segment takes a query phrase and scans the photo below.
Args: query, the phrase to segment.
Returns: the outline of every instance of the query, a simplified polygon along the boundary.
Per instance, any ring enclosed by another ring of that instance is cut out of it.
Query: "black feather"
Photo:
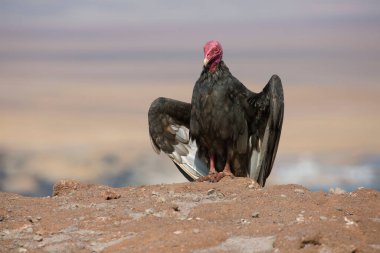
[[[148,114],[149,122],[149,131],[154,147],[170,155],[174,150],[174,145],[178,144],[173,131],[169,131],[167,127],[171,124],[183,126],[188,129],[191,140],[196,141],[197,149],[197,156],[201,162],[208,166],[210,155],[214,156],[217,170],[222,171],[227,159],[231,164],[231,170],[235,176],[250,176],[263,186],[271,171],[276,154],[281,133],[284,110],[284,102],[282,85],[279,77],[274,74],[261,93],[255,93],[250,91],[237,79],[231,73],[222,60],[214,71],[210,71],[205,66],[194,87],[191,104],[165,98],[159,98],[152,103]],[[190,175],[177,164],[172,158],[179,170],[190,180],[195,179],[195,174]],[[260,159],[254,164],[251,158],[255,152],[260,153]],[[199,172],[195,163],[188,165]]]

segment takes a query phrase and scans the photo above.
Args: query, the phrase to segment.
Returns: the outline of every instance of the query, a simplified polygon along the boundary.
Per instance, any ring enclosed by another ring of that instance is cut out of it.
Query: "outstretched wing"
[[[251,158],[250,165],[249,176],[257,181],[260,185],[264,186],[265,182],[271,171],[276,155],[281,133],[284,111],[284,98],[282,84],[280,79],[277,75],[273,75],[268,83],[264,88],[262,92],[257,94],[253,93],[248,99],[248,123],[250,130],[249,145],[250,143],[250,154]]]
[[[197,146],[195,141],[190,140],[189,135],[190,116],[191,110],[191,104],[167,98],[160,97],[151,104],[148,114],[149,128],[150,138],[153,148],[158,154],[162,151],[167,154],[181,172],[190,182],[202,176],[207,175],[208,171],[207,165],[197,157]]]

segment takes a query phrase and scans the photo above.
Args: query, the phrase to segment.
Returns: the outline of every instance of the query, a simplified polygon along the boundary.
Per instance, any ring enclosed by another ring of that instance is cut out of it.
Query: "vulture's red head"
[[[217,66],[222,59],[223,53],[222,47],[220,43],[217,41],[214,40],[207,42],[204,47],[204,66],[208,68],[209,68],[210,71],[215,71]]]

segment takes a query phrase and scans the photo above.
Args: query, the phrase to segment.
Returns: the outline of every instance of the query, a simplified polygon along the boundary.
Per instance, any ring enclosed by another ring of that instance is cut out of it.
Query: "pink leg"
[[[227,161],[225,166],[223,172],[225,175],[226,176],[233,176],[233,174],[232,174],[229,161]]]
[[[217,170],[216,172],[214,156],[212,154],[210,157],[210,165],[209,172],[207,176],[200,177],[197,181],[201,182],[206,181],[215,181],[215,178],[218,174]]]
[[[214,156],[210,156],[210,162],[209,175],[212,174],[216,174],[217,172],[215,166]]]
[[[228,176],[233,177],[233,173],[231,172],[230,163],[228,160],[226,163],[223,171],[218,173],[215,168],[215,163],[214,158],[212,155],[210,158],[210,165],[209,174],[206,176],[200,178],[196,181],[204,182],[202,181],[216,182],[220,181],[223,177]]]
[[[223,171],[217,174],[216,178],[215,176],[215,181],[217,182],[221,180],[223,177],[228,176],[233,177],[233,173],[231,171],[230,164],[228,160],[227,161]]]

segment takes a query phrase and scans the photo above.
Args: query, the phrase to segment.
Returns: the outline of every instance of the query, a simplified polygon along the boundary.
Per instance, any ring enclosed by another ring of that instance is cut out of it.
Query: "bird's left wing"
[[[265,182],[271,171],[276,155],[281,133],[284,111],[284,97],[282,84],[280,79],[277,75],[273,75],[270,80],[261,93],[256,94],[252,94],[248,100],[249,108],[248,113],[248,122],[250,129],[249,145],[250,147],[250,155],[251,159],[248,173],[250,177],[255,179],[261,186],[265,186]]]
[[[191,104],[167,98],[162,98],[162,97],[155,100],[151,105],[148,114],[150,140],[153,148],[158,154],[162,151],[167,154],[184,176],[190,181],[196,180],[200,177],[208,174],[208,169],[206,164],[197,157],[197,146],[195,141],[190,140],[189,135],[190,116],[191,110]]]

